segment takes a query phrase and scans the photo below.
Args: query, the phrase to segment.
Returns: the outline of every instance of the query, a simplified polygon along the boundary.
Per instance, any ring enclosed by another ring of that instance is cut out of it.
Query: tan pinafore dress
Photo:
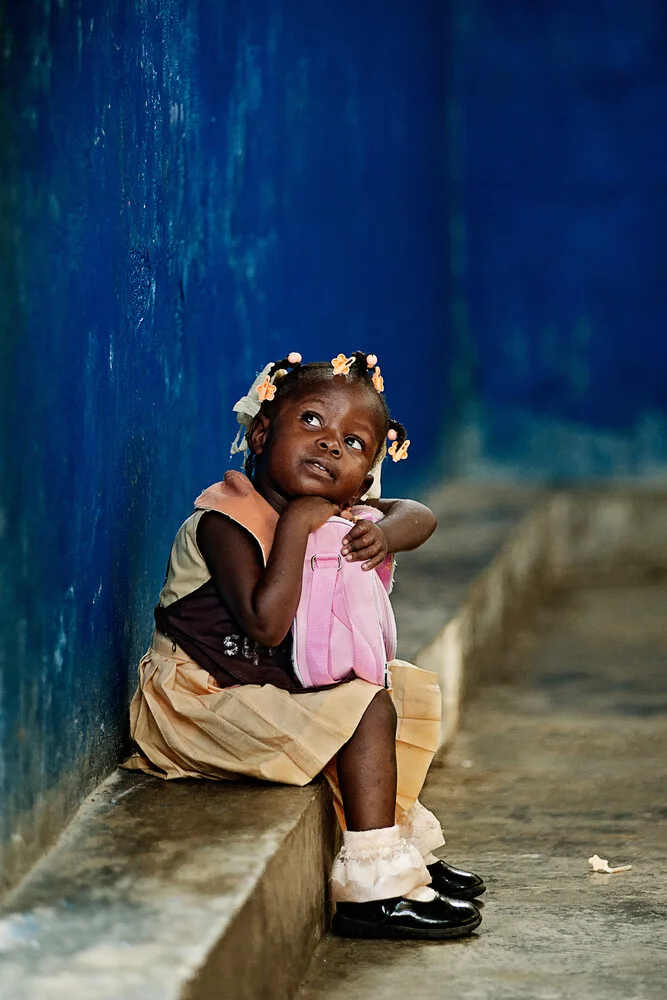
[[[150,647],[139,664],[139,684],[131,704],[131,733],[138,749],[122,766],[167,778],[235,779],[239,776],[303,786],[323,771],[333,788],[339,820],[344,824],[335,766],[336,751],[348,741],[378,688],[359,678],[328,689],[302,692],[282,689],[270,683],[222,686],[210,672],[204,669],[170,638],[156,630]],[[220,511],[248,531],[257,540],[266,564],[278,516],[242,473],[229,471],[222,482],[210,487],[197,499],[195,512],[183,523],[173,543],[167,578],[159,599],[163,608],[198,591],[211,577],[196,540],[197,524],[206,509]],[[397,659],[390,663],[391,693],[398,717],[396,741],[398,769],[397,819],[416,802],[438,742],[441,701],[436,675]]]

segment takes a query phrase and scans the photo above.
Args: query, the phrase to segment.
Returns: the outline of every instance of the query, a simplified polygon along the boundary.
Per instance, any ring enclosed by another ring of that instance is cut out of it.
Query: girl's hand
[[[342,541],[341,555],[348,561],[358,561],[365,560],[361,570],[368,571],[374,569],[382,563],[388,554],[387,539],[380,525],[369,520],[359,519]]]
[[[291,517],[296,515],[304,520],[308,533],[316,530],[320,527],[331,517],[340,514],[340,507],[324,498],[315,496],[300,496],[291,501],[287,509],[291,512]]]

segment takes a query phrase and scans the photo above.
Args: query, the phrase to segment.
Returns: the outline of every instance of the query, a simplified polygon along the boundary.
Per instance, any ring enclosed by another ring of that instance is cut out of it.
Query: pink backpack
[[[336,515],[310,535],[304,562],[301,597],[293,624],[293,665],[296,675],[305,688],[327,686],[356,676],[378,686],[387,686],[387,662],[395,657],[396,649],[396,625],[388,595],[393,560],[389,558],[373,572],[362,571],[362,562],[347,562],[340,554],[343,538],[349,530],[352,522]],[[372,507],[356,507],[352,513],[378,521],[383,515]]]

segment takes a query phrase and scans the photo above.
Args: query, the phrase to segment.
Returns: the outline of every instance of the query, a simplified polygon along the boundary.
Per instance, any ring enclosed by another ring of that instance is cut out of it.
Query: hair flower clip
[[[331,359],[331,363],[334,369],[333,374],[336,375],[347,375],[354,360],[353,356],[348,357],[341,353],[335,358]]]
[[[391,446],[389,447],[388,452],[394,462],[397,462],[403,459],[407,459],[407,453],[410,440],[407,438],[399,448],[397,440],[394,440]]]
[[[265,400],[272,401],[276,392],[276,386],[272,384],[268,375],[266,375],[262,383],[256,387],[257,394],[260,402],[264,402]]]
[[[381,374],[380,366],[376,366],[374,372],[372,376],[372,381],[375,388],[378,393],[384,392],[384,380]]]

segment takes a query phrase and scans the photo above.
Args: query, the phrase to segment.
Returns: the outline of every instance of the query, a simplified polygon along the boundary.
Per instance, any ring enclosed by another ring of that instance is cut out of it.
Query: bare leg
[[[394,826],[395,820],[397,772],[395,740],[396,736],[397,718],[395,709],[388,691],[380,690],[363,715],[352,737],[338,752],[337,761],[338,778],[345,814],[346,823],[349,830],[360,831]]]

